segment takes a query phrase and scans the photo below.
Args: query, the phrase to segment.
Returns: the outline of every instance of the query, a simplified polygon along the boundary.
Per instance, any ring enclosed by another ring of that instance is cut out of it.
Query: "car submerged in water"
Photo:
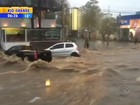
[[[76,57],[80,57],[80,50],[79,52],[78,47],[76,43],[74,42],[59,42],[61,43],[57,43],[53,45],[46,49],[44,50],[48,51],[48,50],[52,52],[52,57],[66,57],[71,56]]]
[[[23,61],[26,57],[29,61],[34,61],[40,59],[45,60],[43,61],[51,62],[52,60],[52,55],[51,51],[47,50],[42,50],[42,51],[34,49],[32,46],[20,45],[15,45],[17,46],[12,46],[12,47],[5,51],[4,52],[5,54],[11,56],[12,55],[16,55],[16,56],[21,58]]]

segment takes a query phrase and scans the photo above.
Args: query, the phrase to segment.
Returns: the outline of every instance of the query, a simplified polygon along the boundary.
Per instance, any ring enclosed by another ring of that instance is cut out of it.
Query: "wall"
[[[3,27],[10,28],[21,28],[22,27],[31,28],[31,20],[29,19],[0,19],[0,28],[5,28]],[[56,20],[54,19],[43,19],[41,20],[42,26],[40,27],[44,28],[47,28],[56,27]],[[38,26],[38,19],[34,19],[34,27],[37,28]]]

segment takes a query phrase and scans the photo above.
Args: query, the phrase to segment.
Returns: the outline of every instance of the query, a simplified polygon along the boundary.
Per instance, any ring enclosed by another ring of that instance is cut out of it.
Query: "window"
[[[6,36],[7,38],[7,42],[24,42],[25,40],[25,30],[13,28],[7,28],[9,29],[5,29]]]
[[[60,38],[60,29],[51,29],[47,28],[49,29],[39,29],[33,30],[31,29],[27,30],[27,37],[28,41],[40,41],[55,40],[59,40]]]
[[[2,35],[2,39],[1,40],[5,42],[5,32],[6,31],[2,30],[1,35]]]
[[[66,44],[66,48],[74,47],[73,46],[73,44]]]
[[[54,49],[64,48],[64,44],[60,44],[53,46],[53,50]]]
[[[18,51],[19,50],[19,46],[15,46],[13,47],[8,50],[14,51]]]

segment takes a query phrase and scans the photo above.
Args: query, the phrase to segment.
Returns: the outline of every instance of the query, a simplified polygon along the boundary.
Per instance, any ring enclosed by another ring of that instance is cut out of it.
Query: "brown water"
[[[82,49],[82,56],[79,58],[70,57],[66,58],[54,58],[52,62],[48,63],[40,60],[33,62],[26,61],[22,61],[18,58],[14,56],[10,57],[4,55],[4,54],[0,53],[0,105],[31,105],[29,104],[37,105],[140,105],[140,58],[139,56],[140,48],[138,47],[133,48],[129,47],[126,48],[119,48],[107,50],[98,51],[94,51]],[[45,82],[48,78],[51,82],[51,87],[45,87]]]

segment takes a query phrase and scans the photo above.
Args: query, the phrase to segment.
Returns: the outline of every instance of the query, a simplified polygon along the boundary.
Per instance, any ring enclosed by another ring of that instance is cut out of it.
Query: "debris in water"
[[[45,81],[47,82],[44,84],[48,87],[50,87],[51,83],[49,79]]]
[[[32,103],[36,101],[41,99],[41,97],[34,97],[33,99],[28,102],[31,103]]]
[[[90,105],[93,105],[96,100],[92,100],[90,103]]]

